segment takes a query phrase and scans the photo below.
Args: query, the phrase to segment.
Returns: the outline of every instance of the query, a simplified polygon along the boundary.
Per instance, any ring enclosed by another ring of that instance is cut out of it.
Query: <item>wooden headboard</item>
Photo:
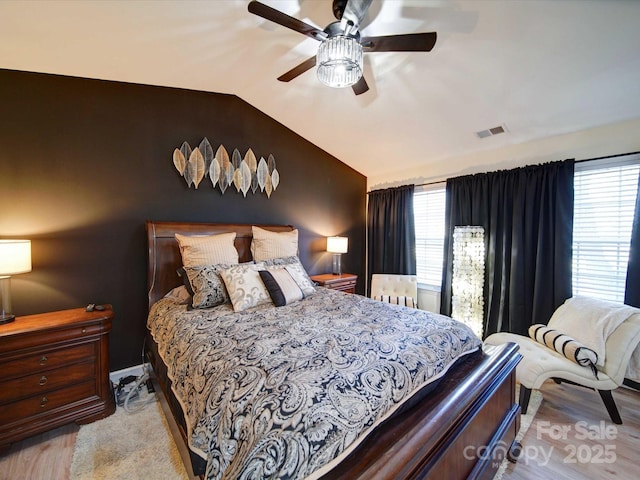
[[[240,262],[252,261],[250,249],[252,234],[252,224],[229,224],[162,222],[147,221],[146,226],[148,250],[148,273],[147,278],[149,307],[173,288],[180,285],[181,281],[176,272],[182,265],[181,257],[175,233],[186,235],[211,235],[223,233],[236,232],[235,246],[238,251]],[[265,229],[278,232],[294,230],[291,225],[256,225]]]

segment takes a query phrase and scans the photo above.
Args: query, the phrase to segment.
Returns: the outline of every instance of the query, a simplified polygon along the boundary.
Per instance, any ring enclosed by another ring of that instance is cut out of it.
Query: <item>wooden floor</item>
[[[523,441],[523,452],[518,463],[509,465],[503,477],[504,480],[535,479],[546,478],[556,480],[629,479],[639,478],[640,428],[640,392],[624,388],[617,389],[613,394],[623,420],[623,425],[612,425],[598,394],[593,391],[568,385],[558,385],[549,380],[542,388],[543,401],[533,422]],[[0,456],[0,480],[63,480],[68,478],[76,435],[79,428],[75,425],[69,425],[15,444]]]

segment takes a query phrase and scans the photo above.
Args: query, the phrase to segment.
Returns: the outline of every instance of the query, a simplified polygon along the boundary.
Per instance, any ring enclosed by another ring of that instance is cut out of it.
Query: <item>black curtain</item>
[[[630,252],[627,271],[625,294],[625,304],[640,308],[640,176],[639,174],[638,185],[633,225],[631,237]]]
[[[574,160],[558,162],[455,178],[446,181],[446,221],[441,309],[442,314],[451,315],[451,296],[453,232],[455,226],[474,225],[484,227],[486,253],[484,299],[484,336],[500,331],[506,331],[527,335],[528,327],[536,323],[546,324],[557,307],[572,294],[572,275],[573,184]]]
[[[403,274],[416,274],[415,227],[413,202],[414,184],[400,187],[371,191],[369,194],[367,224],[368,232],[368,271],[369,275],[376,273]]]

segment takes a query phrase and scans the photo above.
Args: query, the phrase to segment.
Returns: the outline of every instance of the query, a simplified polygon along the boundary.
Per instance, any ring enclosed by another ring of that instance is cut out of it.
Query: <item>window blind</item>
[[[613,159],[580,163],[576,163],[574,182],[573,270],[573,294],[589,296],[622,303],[624,299],[626,276],[640,165],[640,156],[622,161]]]
[[[418,283],[440,290],[442,278],[443,257],[445,226],[445,182],[421,187],[414,192],[414,208],[416,243],[416,263]]]

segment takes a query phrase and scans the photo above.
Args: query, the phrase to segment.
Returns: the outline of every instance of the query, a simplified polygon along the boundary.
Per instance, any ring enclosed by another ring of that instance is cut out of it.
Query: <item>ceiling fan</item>
[[[317,65],[317,75],[321,82],[329,86],[338,88],[351,86],[356,95],[364,94],[369,88],[363,74],[363,53],[375,52],[410,51],[431,51],[436,42],[437,36],[436,32],[401,34],[396,35],[364,37],[360,35],[359,27],[370,5],[373,0],[333,0],[332,8],[337,21],[330,23],[323,31],[317,28],[258,1],[252,0],[248,6],[249,12],[288,28],[321,42],[317,54],[280,76],[278,80],[288,82]]]

